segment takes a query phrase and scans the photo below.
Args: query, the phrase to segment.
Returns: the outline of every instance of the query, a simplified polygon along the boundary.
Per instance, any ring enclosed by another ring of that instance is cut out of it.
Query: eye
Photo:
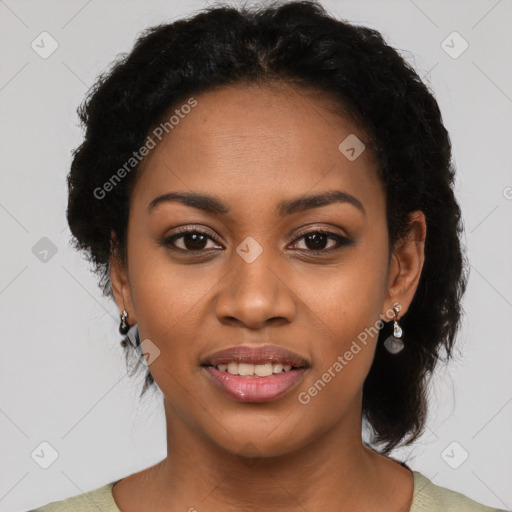
[[[299,241],[303,239],[306,246],[306,249],[299,248],[298,250],[306,252],[310,254],[325,254],[333,252],[345,245],[349,245],[353,242],[345,237],[331,232],[320,229],[316,229],[303,234],[292,243],[296,245]],[[329,248],[325,248],[329,240],[335,241]]]
[[[181,229],[176,233],[161,240],[161,244],[172,250],[193,253],[199,253],[213,249],[206,246],[209,241],[215,242],[219,243],[212,235],[194,228],[185,229]],[[177,246],[177,242],[181,243],[181,247]]]
[[[170,236],[164,238],[159,242],[170,250],[185,253],[198,254],[212,251],[219,248],[218,245],[213,247],[207,247],[209,241],[219,244],[221,243],[212,235],[196,228],[180,228],[178,232]],[[296,246],[302,239],[307,247],[301,248],[294,247],[294,249],[313,255],[324,255],[335,251],[339,249],[343,246],[353,244],[352,240],[332,232],[320,229],[316,229],[303,234],[294,240],[292,245]],[[329,246],[329,240],[334,242]]]

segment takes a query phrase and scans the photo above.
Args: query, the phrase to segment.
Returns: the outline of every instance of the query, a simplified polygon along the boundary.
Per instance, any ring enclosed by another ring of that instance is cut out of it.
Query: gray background
[[[65,179],[71,160],[71,150],[82,141],[76,111],[89,86],[119,52],[130,50],[137,34],[146,27],[184,15],[213,2],[192,1],[0,1],[0,111],[1,177],[0,200],[1,252],[0,270],[1,358],[0,447],[1,451],[0,502],[1,511],[18,511],[88,491],[152,465],[166,456],[165,425],[159,390],[138,400],[143,376],[128,378],[118,332],[117,306],[102,298],[95,278],[84,259],[70,248],[65,212],[67,198]],[[465,217],[466,241],[472,266],[464,307],[466,314],[458,342],[462,355],[450,366],[437,371],[430,398],[431,413],[426,434],[415,445],[392,453],[440,485],[454,489],[488,505],[512,509],[512,389],[510,320],[512,311],[512,137],[512,67],[510,63],[512,4],[511,0],[453,1],[330,1],[321,4],[341,17],[379,29],[432,85],[451,135],[458,174],[456,189]],[[49,442],[59,456],[46,470],[41,467],[52,451],[40,443]],[[39,52],[52,49],[47,31],[59,47],[45,59],[30,46],[34,40]]]

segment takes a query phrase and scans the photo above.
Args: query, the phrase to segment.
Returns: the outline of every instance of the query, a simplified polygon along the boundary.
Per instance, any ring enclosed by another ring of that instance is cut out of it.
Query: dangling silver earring
[[[401,328],[398,323],[397,315],[401,308],[396,305],[393,306],[394,317],[393,321],[394,323],[393,330],[393,334],[387,337],[384,343],[385,348],[392,354],[396,354],[400,352],[404,349],[404,344],[401,338],[403,333]]]
[[[128,314],[126,310],[124,308],[121,316],[121,320],[119,328],[119,332],[124,335],[128,333],[130,326],[127,321]]]

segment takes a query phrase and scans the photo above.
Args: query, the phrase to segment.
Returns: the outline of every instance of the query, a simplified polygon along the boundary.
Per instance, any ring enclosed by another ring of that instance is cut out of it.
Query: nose
[[[220,283],[222,287],[217,294],[215,302],[215,311],[220,322],[225,323],[238,324],[250,329],[261,329],[272,323],[274,325],[291,323],[296,313],[296,303],[294,299],[293,286],[286,282],[286,276],[281,267],[282,263],[277,261],[277,257],[266,248],[255,260],[250,262],[235,254],[232,266]]]

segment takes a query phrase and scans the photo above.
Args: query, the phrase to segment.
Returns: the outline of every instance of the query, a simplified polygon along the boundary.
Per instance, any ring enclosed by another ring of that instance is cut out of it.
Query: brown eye
[[[314,233],[303,236],[307,247],[311,250],[320,250],[325,249],[328,242],[329,238],[328,236],[322,233]]]
[[[162,239],[161,244],[174,251],[185,253],[205,253],[210,252],[214,249],[222,247],[210,234],[196,230],[188,229]],[[315,255],[327,254],[335,251],[346,245],[351,245],[353,242],[347,238],[331,232],[320,230],[316,230],[305,233],[295,240],[293,244],[293,248],[303,252]],[[296,247],[302,239],[306,247]],[[208,247],[208,241],[214,242],[213,246]],[[219,244],[216,247],[215,243]]]
[[[187,233],[189,234],[182,235],[183,243],[186,249],[191,250],[200,250],[204,249],[208,238],[204,235],[199,233]]]
[[[207,247],[208,241],[216,242],[216,240],[208,234],[197,230],[184,230],[179,233],[167,237],[162,240],[162,244],[169,248],[169,249],[184,252],[191,252],[191,253],[211,250],[213,247]]]
[[[316,231],[311,231],[302,235],[294,241],[293,245],[297,245],[300,240],[304,240],[305,248],[295,248],[301,251],[308,252],[314,254],[326,254],[335,251],[345,245],[350,245],[352,241],[340,235],[334,233],[321,230],[314,230]],[[329,245],[329,240],[335,241],[333,243]]]

